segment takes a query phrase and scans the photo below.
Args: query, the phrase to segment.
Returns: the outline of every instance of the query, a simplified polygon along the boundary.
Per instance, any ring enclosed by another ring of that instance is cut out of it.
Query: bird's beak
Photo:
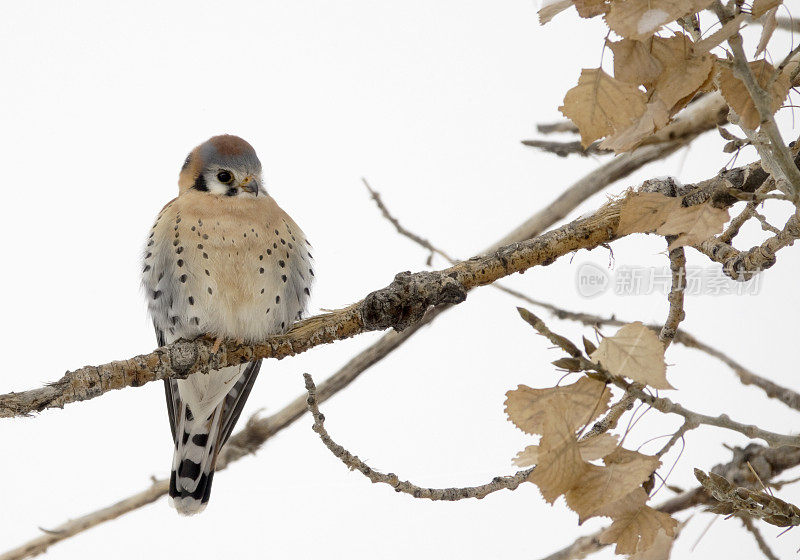
[[[239,187],[241,190],[248,192],[257,196],[259,188],[258,182],[252,175],[248,175],[240,182]]]

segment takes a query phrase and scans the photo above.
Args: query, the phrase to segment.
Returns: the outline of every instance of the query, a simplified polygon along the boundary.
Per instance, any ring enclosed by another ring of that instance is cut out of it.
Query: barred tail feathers
[[[222,443],[220,439],[220,424],[224,403],[219,404],[206,419],[193,418],[191,411],[183,402],[178,429],[170,478],[169,495],[170,504],[182,515],[192,515],[202,512],[208,504],[217,456]]]

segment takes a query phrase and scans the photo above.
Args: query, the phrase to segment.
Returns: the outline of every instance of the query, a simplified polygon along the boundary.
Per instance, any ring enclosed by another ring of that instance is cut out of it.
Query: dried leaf
[[[645,113],[646,107],[645,94],[633,85],[625,83],[610,76],[600,69],[583,69],[578,84],[567,92],[563,106],[559,107],[559,111],[572,121],[580,129],[582,145],[586,148],[595,140],[630,127]]]
[[[587,377],[583,377],[574,384],[544,389],[534,389],[523,385],[506,393],[505,410],[510,420],[519,428],[529,434],[543,434],[545,419],[553,414],[553,410],[563,410],[565,420],[573,432],[596,418],[606,410],[611,397],[611,390],[603,383]]]
[[[760,124],[761,118],[750,95],[744,83],[734,76],[732,70],[722,65],[718,65],[717,80],[720,90],[727,103],[736,113],[740,117],[742,126],[751,129],[756,129]],[[779,109],[788,94],[790,83],[787,73],[783,72],[777,77],[769,88],[768,92],[771,102],[769,110],[773,113]],[[748,64],[757,82],[762,88],[766,88],[775,71],[774,67],[763,59],[759,59]]]
[[[673,197],[668,197],[660,193],[631,193],[628,197],[621,210],[620,222],[617,231],[618,235],[626,235],[637,232],[646,233],[653,232],[664,223],[669,215],[681,207],[680,199]]]
[[[572,5],[572,0],[557,0],[552,2],[544,2],[538,13],[540,25],[548,23],[557,15],[568,8]]]
[[[752,18],[758,19],[767,12],[777,7],[781,4],[783,0],[754,0],[752,7]]]
[[[561,495],[580,483],[588,464],[582,461],[572,426],[567,420],[568,410],[561,403],[554,406],[545,420],[543,429],[544,433],[539,446],[537,467],[527,479],[538,486],[545,500],[552,504]]]
[[[583,370],[582,365],[580,360],[576,358],[562,358],[552,362],[552,364],[558,368],[566,370],[572,372],[577,372]]]
[[[662,64],[650,53],[651,40],[644,42],[628,39],[607,43],[614,55],[614,74],[615,78],[624,82],[640,85],[655,81],[663,69]]]
[[[612,517],[614,521],[610,527],[601,533],[599,541],[604,544],[617,543],[615,553],[620,554],[633,554],[639,551],[645,551],[654,545],[658,535],[661,531],[669,537],[674,537],[677,522],[667,514],[644,505],[648,495],[640,488],[630,495],[635,499],[620,500],[619,509],[615,511],[611,510],[606,513]],[[641,504],[637,507],[631,507],[635,504]]]
[[[626,38],[643,40],[651,36],[662,26],[679,18],[706,8],[712,4],[714,0],[619,0],[612,3],[612,6],[605,19],[609,27],[619,35]]]
[[[614,336],[604,338],[595,352],[591,356],[592,360],[598,362],[605,368],[615,375],[626,377],[634,381],[646,384],[657,389],[673,389],[666,379],[666,365],[664,361],[664,346],[655,333],[640,322],[634,322],[621,327]]]
[[[584,336],[582,340],[583,340],[583,343],[585,351],[587,355],[593,353],[596,349],[596,345],[589,340]]]
[[[668,109],[672,109],[688,96],[687,104],[708,78],[713,68],[713,57],[709,54],[694,55],[693,44],[690,38],[681,33],[676,33],[673,37],[665,38],[655,37],[652,42],[652,56],[659,61],[663,68],[658,77],[648,89],[655,99],[660,99]]]
[[[644,139],[649,137],[656,131],[664,127],[669,121],[669,112],[667,107],[659,100],[655,100],[648,103],[645,111],[630,127],[608,137],[600,143],[600,148],[613,150],[618,153],[631,150],[639,145]]]
[[[724,225],[729,219],[728,210],[716,208],[707,202],[686,208],[682,207],[668,215],[666,220],[655,232],[661,235],[675,235],[679,236],[669,246],[669,250],[686,245],[696,245],[716,234],[721,232]]]
[[[590,461],[602,458],[616,450],[618,445],[618,440],[616,435],[604,433],[588,439],[580,441],[578,445],[581,456],[584,461]]]
[[[637,548],[637,552],[630,556],[628,560],[669,560],[675,539],[675,537],[671,537],[663,530],[659,530],[653,542],[652,546],[643,549],[641,545]]]
[[[579,515],[579,524],[587,519],[594,516],[607,514],[608,505],[620,501],[640,487],[644,481],[648,479],[661,463],[657,458],[621,448],[617,448],[603,459],[606,466],[589,465],[580,485],[568,491],[566,495],[567,505]]]
[[[609,4],[608,0],[574,0],[575,7],[580,17],[585,18],[590,18],[604,14],[609,10]]]
[[[580,456],[583,461],[591,461],[599,459],[613,452],[618,446],[617,436],[605,433],[589,439],[578,442],[578,448]],[[520,451],[512,461],[516,466],[522,467],[526,467],[538,464],[539,460],[539,445],[529,445],[524,450]]]
[[[765,52],[768,43],[777,27],[777,20],[776,15],[778,7],[777,6],[765,12],[761,18],[762,29],[759,41],[753,58],[758,58],[761,54]]]

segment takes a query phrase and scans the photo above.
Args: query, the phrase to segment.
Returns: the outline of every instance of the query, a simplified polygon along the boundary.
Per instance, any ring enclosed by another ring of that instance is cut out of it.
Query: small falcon
[[[161,210],[150,233],[144,256],[142,281],[159,346],[201,335],[253,343],[286,331],[304,313],[314,275],[310,246],[303,232],[264,190],[260,161],[251,145],[237,136],[217,135],[194,149],[186,159],[179,176],[179,194]],[[165,379],[168,414],[175,448],[169,487],[170,502],[180,514],[191,515],[203,511],[209,499],[216,459],[240,415],[261,366],[261,361],[193,375],[184,380]]]

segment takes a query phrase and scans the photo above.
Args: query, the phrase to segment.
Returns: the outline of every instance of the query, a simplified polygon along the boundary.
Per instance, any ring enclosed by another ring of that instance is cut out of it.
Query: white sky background
[[[426,253],[395,233],[371,203],[359,179],[366,176],[405,225],[456,255],[468,257],[502,236],[606,159],[561,159],[522,147],[519,140],[536,136],[535,123],[558,120],[557,107],[584,67],[598,66],[605,29],[599,21],[580,20],[571,11],[540,28],[532,0],[487,1],[138,2],[135,6],[100,2],[5,3],[0,29],[2,208],[4,365],[0,392],[37,387],[70,369],[149,352],[156,344],[139,288],[140,252],[156,212],[177,193],[177,173],[188,150],[213,134],[235,133],[249,140],[261,156],[268,189],[314,242],[319,274],[312,309],[342,307],[387,284],[398,271],[424,269]],[[51,548],[52,559],[105,557],[262,558],[540,558],[604,524],[594,519],[581,527],[562,501],[547,506],[533,485],[470,502],[434,503],[398,494],[348,470],[323,447],[306,417],[215,478],[210,506],[200,517],[179,518],[164,500]],[[560,376],[548,362],[561,356],[517,317],[514,299],[484,287],[322,406],[331,436],[374,466],[427,486],[476,485],[515,471],[509,459],[531,441],[504,419],[504,393],[518,384],[552,386]],[[0,552],[66,520],[139,491],[169,472],[172,448],[161,383],[118,391],[31,418],[0,421]],[[685,328],[760,373],[800,391],[795,365],[798,251],[789,248],[763,277],[760,296],[688,296]],[[729,412],[734,418],[782,432],[796,432],[797,414],[734,381],[733,373],[711,359],[673,344],[667,355],[674,400],[707,413]],[[575,288],[576,265],[590,261],[607,270],[610,253],[600,248],[512,278],[512,286],[564,307],[647,322],[664,320],[667,304],[664,295],[580,297]],[[243,415],[275,412],[303,391],[302,371],[321,381],[381,334],[372,333],[265,365]],[[696,513],[676,547],[675,558],[750,558],[759,552],[736,520],[717,521],[692,553],[690,548],[713,517]],[[728,162],[721,139],[713,132],[691,147],[611,187],[613,194],[650,176],[672,174],[684,182],[709,177]],[[731,457],[721,443],[744,445],[743,436],[702,428],[693,432],[669,482],[685,488],[695,485],[692,467],[708,468]],[[639,235],[614,243],[614,265],[666,266],[663,239]],[[680,424],[650,411],[626,440],[633,447]],[[764,525],[763,533],[781,557],[794,557],[800,535]],[[576,339],[589,331],[542,314],[549,324]],[[788,108],[779,115],[788,139],[797,137]],[[790,35],[782,34],[772,54],[779,60],[789,47]],[[586,202],[571,218],[598,207],[605,194]],[[787,486],[780,496],[797,501],[800,492]],[[641,448],[653,454],[665,442],[662,438]],[[746,232],[749,242],[763,238],[755,227]],[[737,165],[754,159],[753,151],[744,151]],[[666,455],[665,474],[678,455]],[[690,263],[707,263],[688,250]],[[672,495],[664,488],[655,502]]]

